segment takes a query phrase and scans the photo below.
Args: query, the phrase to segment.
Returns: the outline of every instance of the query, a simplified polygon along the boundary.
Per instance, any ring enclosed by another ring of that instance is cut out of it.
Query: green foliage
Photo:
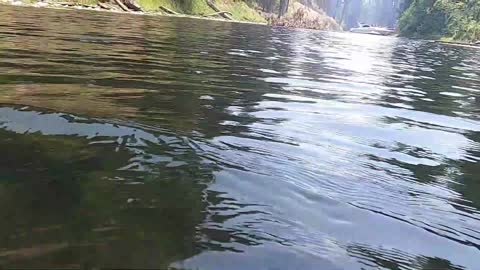
[[[52,2],[53,3],[58,2],[62,3],[67,2],[71,2],[81,4],[90,5],[94,5],[99,1],[95,0],[71,0],[67,1],[61,0],[52,0],[48,2]],[[27,3],[32,4],[36,2],[38,2],[38,0],[24,0],[23,2]]]
[[[264,17],[263,17],[254,9],[255,3],[251,2],[249,3],[245,1],[217,1],[216,3],[220,9],[228,11],[232,13],[234,19],[245,21],[258,22],[265,23],[266,21]]]
[[[402,34],[408,36],[436,36],[440,35],[449,37],[455,40],[466,41],[475,41],[480,40],[480,0],[415,0],[403,14],[400,19],[399,24],[399,29]]]
[[[458,1],[448,0],[439,0],[436,5],[438,8],[443,10],[449,15],[448,20],[448,27],[449,33],[452,38],[458,40],[469,41],[480,40],[480,0],[462,0]]]
[[[147,11],[158,11],[160,6],[163,6],[182,14],[193,15],[206,15],[216,12],[207,5],[206,0],[137,0],[140,5]],[[215,2],[218,7],[225,11],[228,11],[232,13],[234,19],[242,21],[265,22],[265,20],[254,8],[255,3],[253,2],[226,0],[217,0]]]
[[[147,11],[158,11],[160,6],[163,6],[182,14],[193,15],[206,15],[216,12],[207,5],[206,0],[137,0],[140,5]],[[251,1],[249,5],[246,1],[223,0],[218,0],[214,3],[221,9],[232,13],[234,19],[242,21],[265,22],[265,19],[253,8],[255,4]]]
[[[152,12],[160,11],[160,6],[163,6],[181,14],[202,16],[216,12],[208,6],[206,0],[135,0],[145,11]],[[256,11],[257,4],[257,0],[216,0],[215,3],[220,9],[230,12],[235,20],[265,23],[265,18],[260,13]],[[84,4],[95,5],[99,0],[52,0],[52,2],[68,2]],[[39,0],[26,0],[25,1],[35,2]]]
[[[415,0],[405,12],[404,12],[399,21],[399,29],[402,34],[408,36],[428,36],[432,37],[446,35],[447,19],[447,15],[442,10],[438,10],[435,6],[435,0]]]
[[[159,11],[161,6],[166,7],[177,12],[182,14],[193,15],[203,15],[212,12],[204,0],[136,0],[141,7],[148,11]]]

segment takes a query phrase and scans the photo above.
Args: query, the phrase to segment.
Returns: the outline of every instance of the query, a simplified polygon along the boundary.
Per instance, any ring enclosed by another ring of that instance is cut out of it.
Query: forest
[[[301,3],[314,9],[321,9],[329,16],[335,19],[346,30],[357,27],[359,23],[363,23],[397,29],[400,35],[405,36],[473,42],[480,40],[480,0],[300,0]],[[277,9],[281,17],[289,5],[289,0],[258,0],[258,4],[266,11],[273,12]]]
[[[52,2],[89,4],[105,7],[104,3],[108,2],[113,3],[124,2],[127,6],[134,2],[138,4],[138,9],[147,12],[158,12],[167,11],[167,14],[182,14],[206,17],[213,15],[222,15],[228,19],[253,22],[266,23],[281,26],[327,30],[337,30],[341,28],[348,31],[362,23],[371,25],[396,29],[401,36],[420,38],[437,39],[470,42],[480,42],[480,0],[65,0],[54,0],[39,2]],[[37,0],[0,0],[0,2],[11,1],[21,1],[33,2]]]
[[[403,13],[399,20],[399,30],[403,35],[408,36],[440,38],[440,37],[462,41],[476,41],[480,40],[480,0],[410,0],[408,7]]]
[[[326,12],[329,16],[334,18],[346,30],[358,26],[359,23],[364,23],[392,28],[396,28],[402,36],[474,42],[480,41],[480,0],[301,0],[302,3],[311,8],[319,8]],[[288,0],[277,0],[278,4],[273,0],[259,0],[260,4],[264,9],[272,11],[276,8],[280,9],[280,15],[284,14],[281,11],[284,6],[288,6]]]
[[[397,29],[401,35],[411,37],[417,37],[437,39],[447,39],[459,41],[467,41],[471,42],[480,40],[480,0],[305,0],[305,3],[310,6],[316,5],[324,10],[330,16],[335,18],[346,30],[357,26],[359,22],[375,25],[393,28]]]

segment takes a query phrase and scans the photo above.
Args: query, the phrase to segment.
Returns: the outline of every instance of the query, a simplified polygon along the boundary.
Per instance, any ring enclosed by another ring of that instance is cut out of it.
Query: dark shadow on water
[[[201,249],[197,241],[197,227],[205,218],[205,202],[203,196],[206,185],[213,180],[211,169],[203,168],[195,154],[185,147],[163,146],[174,152],[176,160],[183,155],[188,155],[188,164],[179,168],[165,156],[166,164],[149,167],[148,171],[136,170],[116,170],[129,164],[136,155],[134,149],[141,151],[140,147],[129,148],[130,142],[123,145],[110,136],[89,138],[79,136],[55,135],[48,136],[41,134],[49,131],[48,127],[36,132],[20,134],[14,131],[0,130],[0,145],[3,157],[0,161],[1,176],[0,193],[1,221],[0,230],[0,260],[4,266],[13,265],[17,267],[83,267],[88,266],[150,268],[166,268],[171,263],[197,254]],[[81,131],[87,131],[89,124],[85,124]],[[37,117],[48,117],[53,115],[46,113]],[[75,122],[69,121],[67,125],[75,126]],[[52,132],[62,128],[57,125]],[[17,113],[31,113],[24,111]]]

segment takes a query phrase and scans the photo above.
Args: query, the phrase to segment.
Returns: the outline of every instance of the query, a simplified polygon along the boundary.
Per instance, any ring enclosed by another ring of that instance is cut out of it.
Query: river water
[[[423,269],[480,269],[480,52],[474,49],[450,47],[430,42],[397,38],[274,28],[263,26],[177,18],[167,18],[81,11],[68,11],[0,6],[0,267],[204,269],[212,270],[275,269]]]

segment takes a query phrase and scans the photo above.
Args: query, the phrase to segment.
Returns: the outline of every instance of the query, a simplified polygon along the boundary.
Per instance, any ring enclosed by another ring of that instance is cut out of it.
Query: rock
[[[200,96],[199,99],[202,100],[214,100],[214,98],[208,95],[202,95],[204,96]]]
[[[322,11],[316,11],[300,3],[295,2],[292,7],[290,11],[283,17],[279,18],[275,15],[267,18],[269,25],[288,27],[297,28],[302,28],[322,30],[340,30],[341,28],[335,20]]]
[[[35,3],[31,6],[38,7],[46,7],[50,5],[46,2],[37,2]]]

